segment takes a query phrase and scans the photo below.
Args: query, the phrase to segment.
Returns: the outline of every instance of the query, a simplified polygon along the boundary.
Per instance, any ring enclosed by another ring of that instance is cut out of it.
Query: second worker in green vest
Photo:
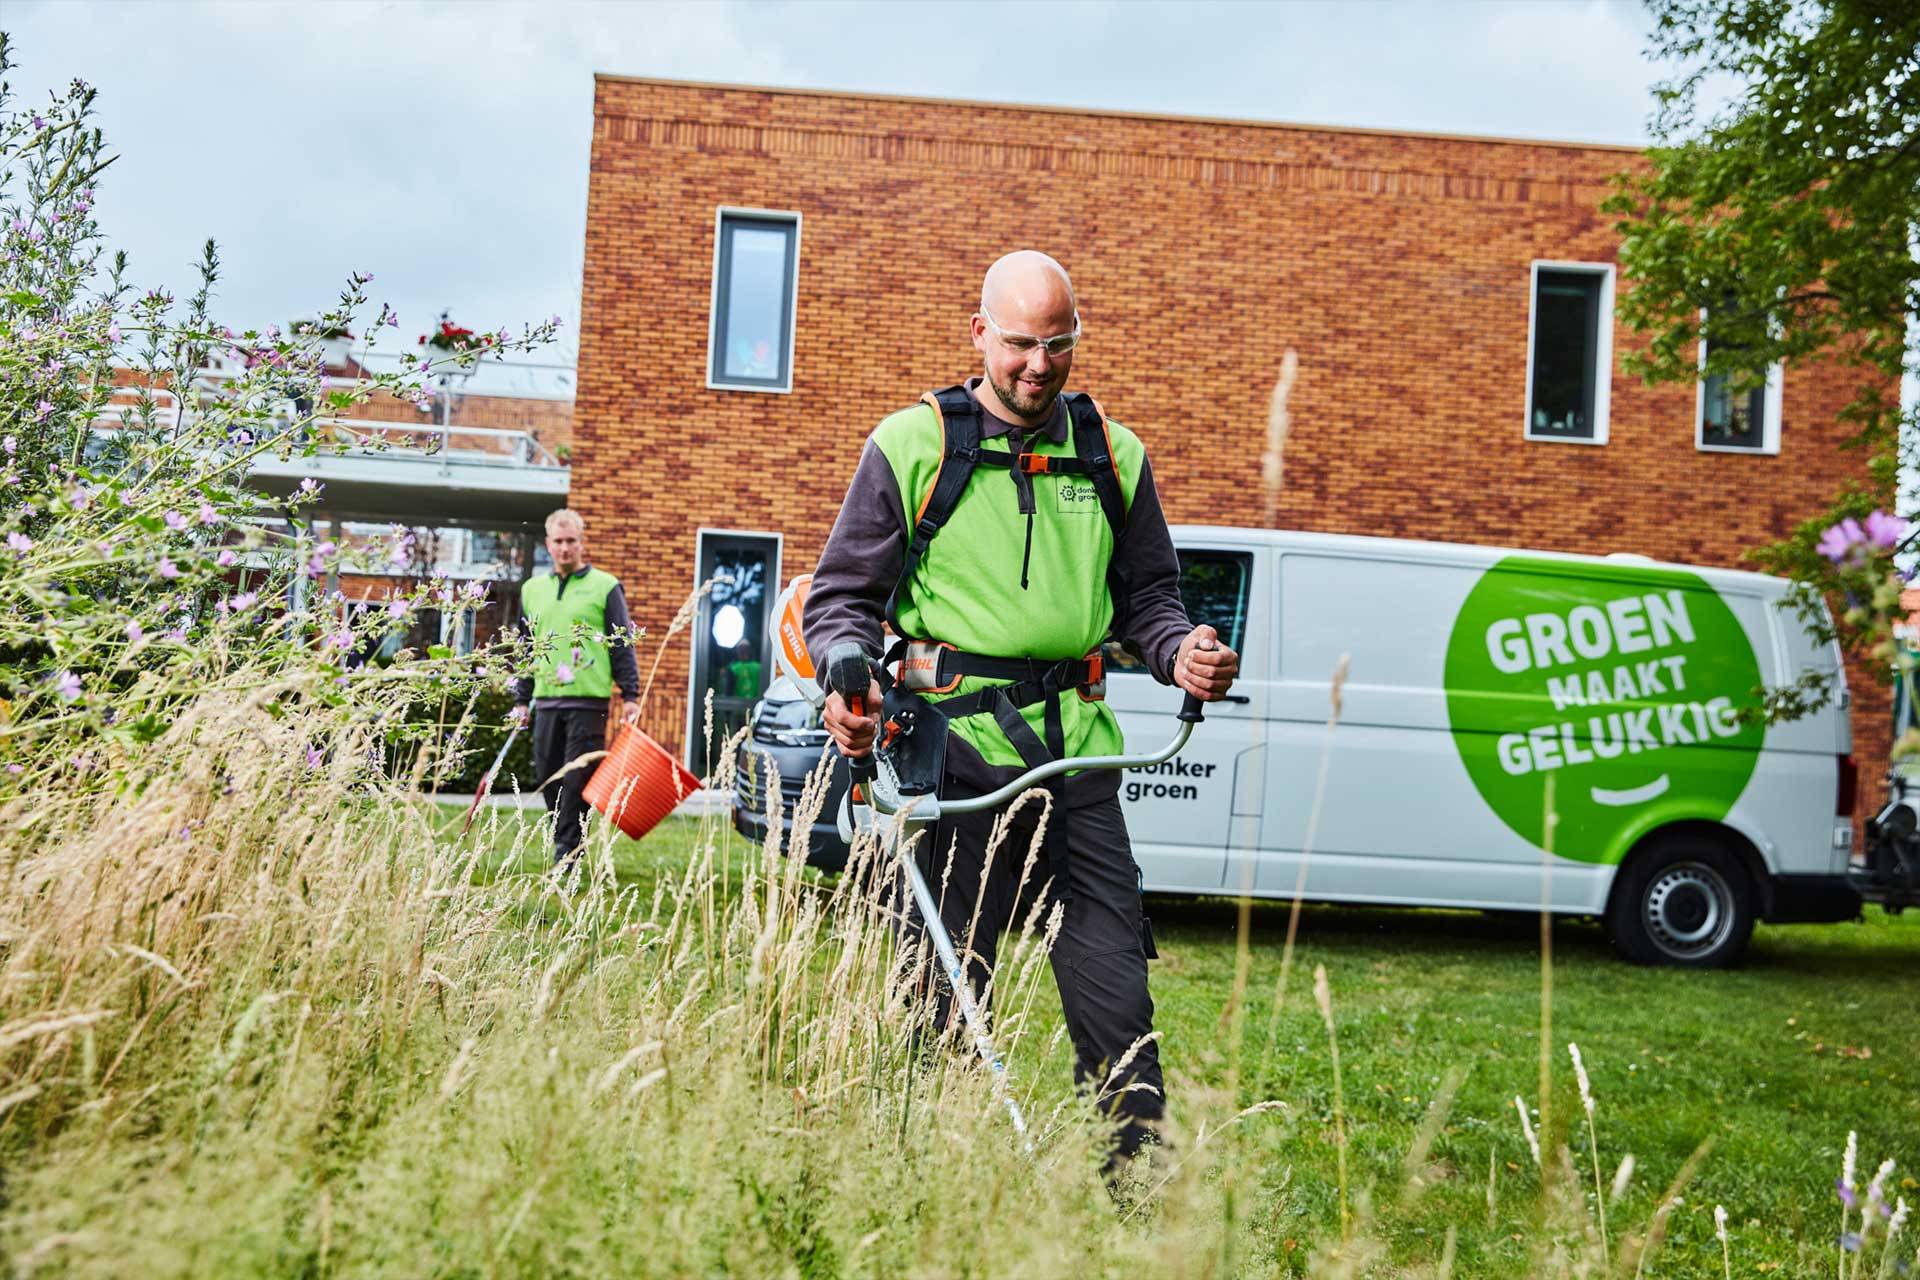
[[[639,720],[639,681],[629,613],[622,588],[614,576],[587,564],[583,518],[569,508],[548,515],[545,540],[553,571],[528,578],[522,589],[523,627],[534,649],[530,675],[516,681],[516,717],[524,721],[530,702],[533,724],[533,768],[554,823],[554,857],[557,865],[570,862],[581,840],[586,807],[581,794],[593,768],[584,765],[553,778],[574,759],[605,748],[608,707],[616,685],[622,696],[622,719],[629,725]]]
[[[1004,256],[988,271],[970,328],[985,374],[887,417],[871,434],[813,579],[804,618],[807,651],[820,656],[849,640],[879,658],[885,622],[906,642],[901,679],[952,717],[942,795],[983,795],[1044,759],[1119,752],[1123,737],[1103,697],[1102,643],[1111,638],[1158,680],[1215,701],[1230,689],[1239,663],[1209,626],[1192,626],[1179,595],[1179,566],[1142,441],[1083,395],[1063,395],[1081,322],[1067,272],[1045,254],[1025,252]],[[1131,1157],[1163,1113],[1163,1081],[1153,1031],[1146,961],[1154,954],[1113,770],[1069,777],[1054,787],[1043,860],[1033,875],[1066,910],[1050,956],[1075,1052],[1075,1079],[1116,1116],[1115,1160]],[[971,939],[967,964],[974,991],[986,991],[1000,933],[1016,916],[1023,865],[1041,806],[1028,804],[1017,817],[1013,837],[989,853],[991,814],[946,817],[921,848],[939,851],[944,924],[955,939]],[[853,716],[836,693],[827,700],[823,722],[844,755],[863,756],[873,745],[876,719]]]

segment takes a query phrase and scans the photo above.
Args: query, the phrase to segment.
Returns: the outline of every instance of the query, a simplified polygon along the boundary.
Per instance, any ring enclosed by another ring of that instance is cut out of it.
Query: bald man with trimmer
[[[1124,738],[1104,698],[1103,643],[1114,639],[1160,681],[1212,702],[1230,690],[1239,662],[1209,626],[1192,626],[1179,595],[1179,566],[1142,442],[1085,394],[1063,393],[1082,331],[1071,281],[1055,259],[1027,250],[1002,257],[988,270],[969,329],[984,372],[887,417],[870,435],[810,588],[804,615],[806,648],[818,656],[858,649],[898,677],[871,684],[858,713],[838,691],[827,696],[823,722],[841,752],[857,763],[868,756],[883,722],[891,735],[919,716],[918,766],[936,771],[941,799],[982,796],[1051,759],[1121,754]],[[1152,1027],[1147,961],[1155,955],[1119,798],[1118,771],[1071,773],[1048,783],[1051,803],[1035,881],[1065,912],[1050,956],[1075,1054],[1075,1077],[1116,1120],[1109,1172],[1136,1153],[1164,1113],[1164,1083]],[[1028,904],[1016,901],[1023,863],[1044,805],[1028,802],[988,866],[992,812],[943,816],[919,851],[929,882],[944,885],[939,914],[955,941],[969,940],[966,969],[973,992],[986,991],[1000,934]],[[883,653],[883,623],[902,639]],[[945,721],[930,747],[925,725]]]

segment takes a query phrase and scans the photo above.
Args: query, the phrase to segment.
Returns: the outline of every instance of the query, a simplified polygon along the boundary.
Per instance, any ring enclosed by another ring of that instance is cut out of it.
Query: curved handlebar
[[[1161,763],[1171,758],[1184,748],[1193,730],[1193,724],[1201,719],[1197,711],[1189,720],[1182,708],[1180,727],[1171,741],[1158,751],[1140,755],[1121,755],[1073,757],[1052,761],[1029,770],[993,792],[977,797],[939,803],[940,813],[971,813],[996,808],[1031,787],[1050,778],[1073,770],[1088,771],[1145,767]],[[1189,704],[1197,704],[1199,700],[1188,694]],[[875,812],[893,813],[875,806]]]
[[[881,788],[867,787],[867,798],[875,812],[889,816],[928,802],[937,813],[970,813],[996,808],[1032,786],[1070,771],[1089,771],[1146,767],[1165,762],[1184,748],[1196,724],[1203,722],[1203,701],[1188,691],[1176,718],[1181,724],[1173,739],[1157,751],[1145,754],[1074,757],[1051,761],[1031,769],[991,793],[949,803],[922,796],[912,797],[900,808],[887,808]],[[865,714],[864,700],[871,677],[871,662],[854,642],[835,646],[825,662],[828,688],[841,695],[855,715]],[[876,755],[872,749],[858,757],[847,757],[854,783],[865,783],[876,779]]]

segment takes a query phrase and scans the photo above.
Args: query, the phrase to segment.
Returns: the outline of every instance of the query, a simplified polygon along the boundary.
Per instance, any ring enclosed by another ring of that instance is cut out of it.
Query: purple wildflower
[[[1838,1242],[1843,1250],[1850,1252],[1859,1252],[1863,1242],[1862,1237],[1859,1233],[1848,1232],[1841,1235]]]
[[[10,456],[17,453],[17,438],[12,435],[6,435],[0,442],[0,450]]]
[[[397,597],[387,602],[386,611],[389,616],[397,619],[406,617],[410,610],[408,602],[402,598]]]
[[[1848,1210],[1856,1207],[1858,1202],[1857,1194],[1853,1186],[1842,1179],[1836,1181],[1835,1185],[1839,1199]]]
[[[36,414],[38,419],[44,420],[52,413],[54,406],[52,402],[44,398],[36,401]]]
[[[168,529],[177,532],[185,531],[189,523],[188,518],[178,511],[170,510],[163,514],[164,523]]]
[[[144,631],[138,621],[130,621],[126,624],[125,633],[128,639],[133,644],[138,645],[144,639]]]
[[[32,126],[36,132],[43,130],[48,126],[47,120],[36,112],[32,117]]]
[[[1865,539],[1870,546],[1882,550],[1891,550],[1898,546],[1909,530],[1909,522],[1876,509],[1867,517],[1864,526]]]
[[[24,771],[24,766],[16,762],[7,764],[6,769],[7,773],[12,774],[18,774]]]
[[[324,758],[322,751],[316,747],[308,747],[305,753],[305,761],[308,768],[312,769],[320,766]]]
[[[220,523],[221,517],[218,511],[209,503],[203,502],[200,507],[197,516],[199,523],[208,526]]]
[[[328,648],[344,651],[352,646],[354,637],[351,629],[343,628],[341,630],[331,633],[325,637],[324,646]]]
[[[35,545],[32,539],[23,533],[16,531],[7,534],[7,545],[16,552],[23,554],[31,549]]]
[[[258,597],[256,592],[242,592],[233,597],[231,601],[233,609],[237,612],[252,608],[257,602]]]
[[[553,674],[554,682],[558,684],[569,684],[573,682],[575,675],[573,668],[566,664],[562,663],[555,666]]]
[[[229,547],[220,551],[216,557],[216,564],[221,568],[229,567],[237,561],[237,554]]]
[[[298,496],[302,498],[317,498],[323,490],[324,485],[310,477],[303,479],[297,489]]]
[[[1866,536],[1858,521],[1850,516],[1825,530],[1817,545],[1818,552],[1836,564],[1846,559],[1854,547],[1862,543]]]
[[[82,679],[70,670],[63,670],[55,680],[55,692],[64,700],[70,702],[79,698],[82,691]]]
[[[563,317],[556,313],[550,319],[550,325],[556,329],[562,326],[563,322]]]
[[[477,581],[469,581],[462,586],[461,593],[465,600],[476,603],[484,601],[487,595],[487,584]]]
[[[163,579],[172,580],[181,576],[178,567],[168,558],[162,557],[156,569],[157,575]]]
[[[109,324],[107,332],[107,339],[112,344],[119,344],[122,339],[121,331],[116,321]]]

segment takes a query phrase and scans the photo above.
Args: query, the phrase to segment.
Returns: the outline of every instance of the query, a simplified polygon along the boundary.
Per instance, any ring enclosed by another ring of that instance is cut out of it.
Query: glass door
[[[709,771],[709,755],[742,726],[765,689],[770,668],[769,622],[780,574],[780,538],[776,535],[701,531],[699,538],[699,583],[713,582],[711,589],[702,600],[694,623],[691,698],[686,756],[689,769],[700,775]],[[712,743],[707,740],[706,711],[710,694],[713,708]]]

